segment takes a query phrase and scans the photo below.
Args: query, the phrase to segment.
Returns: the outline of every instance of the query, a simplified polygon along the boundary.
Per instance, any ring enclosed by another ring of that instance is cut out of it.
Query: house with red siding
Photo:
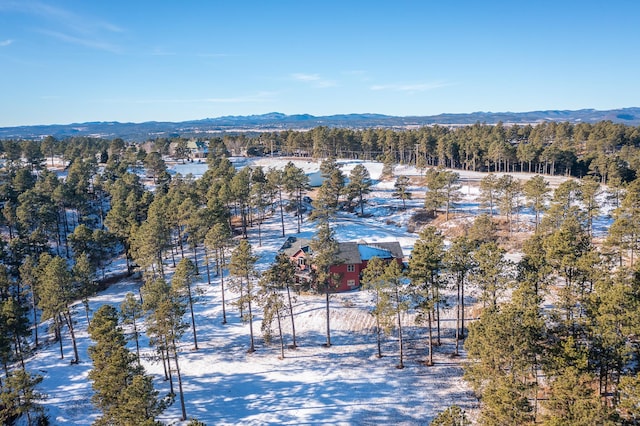
[[[401,266],[403,261],[403,253],[400,245],[397,241],[369,243],[362,241],[357,242],[339,242],[339,252],[337,258],[339,263],[330,267],[330,273],[340,277],[339,282],[332,284],[336,292],[342,292],[360,288],[360,280],[363,272],[371,258],[376,257],[386,260],[396,260]],[[312,282],[312,252],[309,239],[289,237],[279,251],[285,252],[296,266],[296,281],[301,287],[310,286]]]

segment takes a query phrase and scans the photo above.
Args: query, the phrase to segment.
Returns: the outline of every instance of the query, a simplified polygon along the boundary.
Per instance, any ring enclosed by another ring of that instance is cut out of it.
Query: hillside
[[[571,111],[567,110],[554,110],[523,112],[478,112],[462,114],[442,114],[430,116],[392,116],[377,114],[346,114],[326,116],[315,116],[307,114],[288,115],[276,112],[259,115],[241,116],[227,116],[180,122],[148,122],[140,123],[96,122],[9,127],[0,128],[0,139],[39,139],[48,135],[60,138],[75,136],[87,136],[111,139],[120,137],[126,140],[141,141],[156,137],[185,136],[199,136],[217,133],[279,131],[288,129],[301,130],[321,126],[349,128],[362,128],[379,127],[400,129],[432,125],[466,125],[478,122],[493,124],[499,122],[517,124],[531,124],[551,121],[577,123],[583,122],[592,123],[605,120],[628,125],[640,125],[640,108],[632,107],[604,111],[589,109]]]

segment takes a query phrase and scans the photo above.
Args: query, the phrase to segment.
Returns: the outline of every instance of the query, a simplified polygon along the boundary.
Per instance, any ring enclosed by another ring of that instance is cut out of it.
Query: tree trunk
[[[326,342],[325,346],[328,347],[332,346],[331,345],[330,330],[330,307],[329,300],[330,302],[329,291],[329,286],[327,282],[326,285],[325,283],[326,287],[325,293],[326,297]]]
[[[279,206],[281,219],[282,237],[286,236],[285,235],[285,226],[283,210],[282,193],[281,189],[280,188],[278,192],[279,196]]]
[[[205,246],[204,251],[205,261],[207,277],[207,281],[209,286],[211,286],[211,277],[209,259],[208,252]]]
[[[178,380],[178,384],[180,395],[180,400],[182,416],[181,421],[186,421],[187,417],[184,398],[181,375],[179,366],[177,350],[175,340],[172,340],[172,347],[174,354],[174,359],[176,367],[176,372]]]
[[[437,346],[441,346],[441,338],[440,317],[440,313],[439,292],[439,288],[436,286],[434,286],[436,304],[435,302],[435,311],[434,311],[436,322],[437,336],[436,340],[436,344]]]
[[[22,352],[22,347],[20,342],[20,338],[17,333],[14,332],[14,350],[16,358],[20,361],[21,367],[24,372],[25,369],[24,358]]]
[[[248,351],[250,353],[256,352],[255,351],[254,341],[253,326],[252,308],[251,303],[251,294],[248,288],[248,306],[249,316],[250,338],[250,347]]]
[[[33,289],[33,282],[30,287],[31,287],[31,291],[32,307],[33,313],[34,335],[34,342],[36,349],[39,345],[38,344],[38,327],[39,323],[37,317],[37,308],[36,297],[35,293]]]
[[[226,314],[225,299],[224,277],[224,268],[221,268],[220,274],[221,282],[221,302],[222,306],[223,318],[222,324],[226,324],[227,322]],[[221,255],[222,263],[223,265],[225,260],[224,255],[224,251],[220,249]]]
[[[66,319],[69,329],[70,335],[72,340],[72,344],[74,356],[74,358],[71,362],[71,364],[77,364],[79,363],[79,359],[76,339],[73,325],[73,321],[70,313],[67,309],[67,311],[64,315]]]
[[[460,338],[460,339],[464,341],[465,335],[465,325],[464,327],[465,319],[465,305],[464,284],[464,275],[461,279],[461,295],[460,299],[461,303],[461,310],[460,308],[461,316]]]
[[[295,349],[297,346],[296,339],[295,326],[294,315],[291,296],[290,293],[290,287],[288,282],[286,286],[289,305],[289,309],[290,313],[292,330],[292,337],[293,343],[291,347]]]
[[[456,323],[455,346],[455,350],[454,355],[459,357],[459,351],[460,329],[460,322],[461,304],[460,306],[461,290],[460,280],[458,277],[457,284],[457,295],[456,318]]]
[[[299,234],[301,231],[301,204],[302,200],[301,191],[302,190],[298,189],[297,202],[297,233]]]
[[[282,330],[281,321],[281,315],[280,311],[279,306],[276,307],[277,311],[277,319],[280,342],[280,345],[281,355],[280,359],[284,359],[285,355],[284,354],[284,343]]]
[[[395,289],[396,293],[396,306],[397,322],[398,328],[399,350],[399,363],[396,368],[402,369],[404,368],[403,359],[404,354],[403,353],[403,338],[402,329],[401,316],[399,296],[398,288],[397,285]]]
[[[133,319],[134,336],[135,340],[136,349],[137,361],[139,367],[141,367],[140,353],[139,344],[139,337],[137,327],[136,319],[134,314],[132,319]]]
[[[430,308],[428,311],[428,352],[428,358],[427,365],[432,367],[433,363],[433,346],[432,325],[432,311]]]
[[[167,377],[170,383],[170,395],[175,396],[174,384],[173,383],[173,376],[171,370],[170,358],[169,345],[167,341],[166,337],[163,337],[164,347],[161,348],[161,350],[163,361],[163,365],[166,360],[165,373],[165,381]]]
[[[176,247],[177,243],[173,243],[170,248],[170,252],[172,260],[173,268],[177,267],[176,266],[175,253],[177,252],[177,248]],[[171,240],[173,240],[173,237],[171,237]]]
[[[200,275],[198,263],[197,254],[197,244],[194,243],[193,245],[194,263],[195,271],[195,275]]]
[[[197,334],[193,306],[193,301],[191,289],[191,284],[187,283],[188,296],[190,312],[194,341],[194,346],[195,350],[198,350]]]
[[[63,345],[62,342],[61,321],[60,314],[57,314],[54,318],[55,335],[58,340],[59,344],[60,355],[60,359],[64,359]]]
[[[383,356],[381,350],[381,340],[380,325],[379,314],[380,313],[376,314],[376,329],[377,347],[378,353],[377,357],[380,358]]]

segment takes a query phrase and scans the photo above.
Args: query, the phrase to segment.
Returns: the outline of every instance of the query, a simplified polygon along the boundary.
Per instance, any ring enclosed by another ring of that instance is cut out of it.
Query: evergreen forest
[[[310,244],[315,267],[309,289],[326,300],[326,348],[332,345],[330,305],[335,280],[330,269],[339,261],[332,221],[345,211],[364,218],[373,180],[363,166],[346,175],[340,169],[337,158],[383,162],[383,178],[394,182],[393,196],[404,206],[417,196],[411,188],[422,184],[426,222],[417,230],[412,254],[404,266],[374,259],[362,278],[364,291],[371,292],[378,355],[382,358],[384,342],[394,336],[398,371],[406,364],[403,320],[409,312],[428,336],[423,364],[427,375],[441,342],[441,318],[448,309],[455,318],[455,348],[450,357],[466,357],[464,377],[478,399],[478,413],[468,415],[455,405],[436,416],[431,424],[534,425],[634,425],[640,421],[640,271],[640,128],[605,121],[594,124],[544,123],[525,125],[428,126],[415,129],[354,129],[317,127],[310,130],[218,135],[204,139],[158,138],[143,143],[82,137],[0,141],[0,233],[0,423],[5,424],[54,424],[43,408],[42,375],[25,367],[44,345],[59,344],[59,356],[72,364],[91,361],[92,404],[100,413],[97,425],[153,425],[168,406],[180,406],[181,421],[200,424],[186,408],[183,389],[189,378],[181,374],[182,341],[199,351],[196,279],[220,278],[224,325],[228,309],[238,313],[249,329],[245,349],[251,353],[259,349],[258,334],[277,347],[281,358],[296,347],[295,293],[299,291],[290,259],[279,254],[267,269],[259,270],[254,249],[263,244],[262,224],[268,216],[281,222],[281,235],[295,235],[303,222],[314,221],[317,231]],[[457,214],[462,171],[484,172],[478,188],[484,211],[454,235],[440,227]],[[230,156],[321,159],[322,186],[312,189],[303,170],[289,162],[285,168],[235,167]],[[139,280],[139,291],[128,294],[120,306],[107,305],[90,311],[88,300],[126,276]],[[141,361],[140,351],[149,343],[172,391],[161,395]],[[199,178],[168,173],[167,162],[207,162],[207,171]],[[605,202],[612,207],[606,233],[596,232],[594,222]],[[76,346],[78,331],[87,332],[93,342],[84,361]],[[423,171],[418,183],[392,171],[401,164]],[[525,210],[535,213],[533,226],[522,238],[520,214]],[[82,306],[88,329],[79,331],[74,316]],[[119,276],[109,272],[117,258],[127,265]],[[294,213],[297,223],[285,229],[285,212]],[[283,324],[293,331],[291,346],[283,335]],[[565,177],[561,183],[551,188],[547,177]],[[474,307],[466,306],[471,291],[478,295]],[[239,295],[232,302],[224,303],[227,292]],[[72,353],[63,351],[63,342],[71,342]],[[521,254],[514,259],[507,252],[516,250]],[[254,330],[258,311],[263,319]],[[207,150],[193,149],[193,141]]]

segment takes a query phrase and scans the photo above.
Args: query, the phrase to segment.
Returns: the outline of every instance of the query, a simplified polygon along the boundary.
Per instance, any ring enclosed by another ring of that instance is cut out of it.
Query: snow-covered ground
[[[192,332],[188,330],[182,338],[180,360],[187,414],[211,425],[238,424],[428,424],[438,412],[455,403],[474,416],[478,403],[462,378],[462,365],[467,357],[452,357],[454,338],[455,312],[449,311],[443,316],[442,345],[435,350],[435,366],[427,367],[423,362],[426,356],[426,330],[416,326],[412,315],[407,314],[403,320],[406,336],[405,369],[397,369],[397,340],[394,335],[385,338],[383,358],[376,358],[374,321],[370,313],[371,295],[362,290],[331,296],[331,347],[324,347],[326,321],[323,296],[299,294],[295,306],[295,321],[298,349],[286,349],[284,360],[279,358],[279,347],[276,340],[267,346],[260,336],[260,310],[254,328],[257,337],[255,353],[248,354],[249,326],[241,322],[236,308],[227,305],[228,324],[223,325],[219,277],[213,277],[210,286],[200,258],[201,274],[196,282],[203,295],[195,306],[199,350],[193,350]],[[28,361],[27,369],[44,376],[40,389],[49,396],[44,403],[53,425],[89,425],[100,415],[89,402],[92,392],[88,374],[92,366],[86,350],[92,343],[87,334],[84,308],[79,303],[75,308],[80,356],[79,365],[69,365],[72,354],[70,340],[64,335],[65,360],[61,360],[57,343],[50,342]],[[407,223],[412,209],[421,206],[420,187],[413,188],[415,200],[408,200],[407,210],[401,210],[402,202],[391,197],[394,182],[380,181],[381,163],[364,163],[375,182],[365,213],[372,215],[364,219],[344,213],[334,222],[337,240],[399,241],[406,256],[410,252],[418,235],[407,231]],[[259,259],[258,270],[268,268],[285,239],[281,236],[279,215],[268,220],[262,227],[262,246],[258,246],[257,229],[251,229],[250,241]],[[119,305],[128,291],[137,293],[140,282],[123,279],[89,301],[92,312],[105,303]],[[164,380],[162,364],[154,360],[154,353],[143,340],[143,362],[161,396],[168,394],[170,384]],[[469,183],[479,177],[462,172],[463,198],[459,212],[477,213],[477,188]],[[200,175],[206,170],[205,162],[171,165],[173,173]],[[178,400],[159,417],[165,424],[182,424]],[[298,159],[295,164],[311,174],[318,169],[319,163]],[[262,159],[253,163],[268,167],[282,167],[288,160]],[[286,236],[296,235],[295,217],[286,216]],[[300,236],[311,237],[315,230],[313,223],[305,222]],[[419,176],[420,172],[410,167],[397,167],[396,173]],[[283,325],[287,344],[291,343],[290,319],[285,317]],[[342,161],[343,167],[347,174],[357,161]],[[124,270],[121,262],[113,265],[113,273]],[[233,302],[238,296],[228,291],[227,302]],[[531,215],[522,214],[521,221],[531,220]],[[46,336],[46,325],[42,325],[40,335]],[[172,263],[167,260],[167,268],[171,271]]]

